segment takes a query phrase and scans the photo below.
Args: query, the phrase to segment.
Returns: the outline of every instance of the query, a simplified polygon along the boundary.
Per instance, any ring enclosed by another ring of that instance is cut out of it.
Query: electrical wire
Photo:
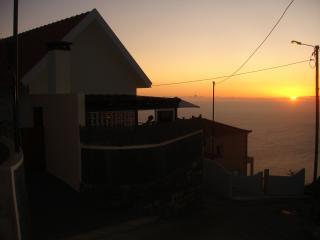
[[[275,29],[279,24],[282,19],[288,10],[295,0],[292,0],[287,6],[275,24],[264,39],[263,40],[255,49],[247,58],[234,72],[225,79],[222,80],[218,83],[220,83],[224,82],[228,80],[239,72],[249,61],[256,53],[262,46],[266,41]]]
[[[231,75],[220,76],[208,78],[193,80],[176,82],[166,83],[153,85],[153,87],[167,86],[174,85],[184,84],[197,82],[201,82],[206,81],[219,79],[223,78],[227,78],[231,76],[236,76],[250,74],[265,71],[282,68],[290,66],[307,62],[310,62],[311,58],[307,60],[299,61],[276,66],[265,68],[255,70],[239,73],[238,73]],[[221,81],[219,82],[215,83],[218,84],[222,83],[222,81]]]

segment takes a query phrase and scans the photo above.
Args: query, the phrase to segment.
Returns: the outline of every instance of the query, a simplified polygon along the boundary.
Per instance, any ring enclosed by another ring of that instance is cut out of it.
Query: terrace
[[[123,146],[142,145],[159,144],[167,141],[171,141],[182,137],[198,134],[202,131],[202,127],[196,119],[182,120],[178,119],[178,120],[170,122],[159,123],[155,123],[151,125],[139,125],[132,127],[115,128],[97,127],[80,127],[80,139],[83,146],[95,145],[96,146],[116,146],[120,147]]]
[[[81,128],[82,181],[84,185],[109,187],[149,183],[156,181],[177,171],[188,166],[200,166],[202,159],[202,130],[200,125],[192,119],[188,120],[177,120],[172,122],[162,123],[146,126],[139,126],[124,128],[118,128],[110,129],[101,127],[97,128]]]

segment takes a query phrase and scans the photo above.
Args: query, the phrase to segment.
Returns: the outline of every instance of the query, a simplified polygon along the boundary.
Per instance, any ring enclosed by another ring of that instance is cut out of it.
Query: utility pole
[[[13,52],[14,56],[13,61],[13,74],[14,78],[13,91],[13,117],[14,133],[14,137],[15,151],[19,153],[20,143],[20,138],[18,122],[18,111],[19,89],[20,86],[19,81],[19,71],[18,48],[19,45],[18,40],[18,0],[14,0],[14,4],[13,25]]]
[[[319,61],[318,57],[319,51],[319,45],[315,45],[317,46],[314,46],[314,50],[316,69],[316,117],[315,136],[315,151],[314,168],[314,172],[313,181],[314,183],[317,179],[318,163],[318,154],[319,136]]]
[[[211,147],[212,149],[212,159],[214,159],[214,149],[215,149],[214,145],[215,125],[215,81],[213,81],[212,84],[213,84],[212,89],[212,143],[211,141],[212,147]]]
[[[314,183],[317,179],[318,171],[318,160],[319,130],[319,55],[319,45],[312,45],[293,40],[291,43],[311,47],[314,49],[313,55],[315,56],[316,73],[315,94],[315,121],[315,135],[314,164],[314,170],[313,181]]]

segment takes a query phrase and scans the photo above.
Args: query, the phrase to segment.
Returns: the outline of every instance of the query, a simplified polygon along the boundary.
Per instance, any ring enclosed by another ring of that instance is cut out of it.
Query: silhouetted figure
[[[153,121],[154,117],[151,115],[149,115],[147,121],[146,120],[146,125],[152,125],[154,123]]]

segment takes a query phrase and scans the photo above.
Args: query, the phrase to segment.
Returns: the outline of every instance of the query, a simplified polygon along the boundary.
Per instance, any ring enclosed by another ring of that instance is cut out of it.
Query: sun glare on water
[[[297,100],[297,96],[291,96],[290,99],[290,101],[296,101]]]

